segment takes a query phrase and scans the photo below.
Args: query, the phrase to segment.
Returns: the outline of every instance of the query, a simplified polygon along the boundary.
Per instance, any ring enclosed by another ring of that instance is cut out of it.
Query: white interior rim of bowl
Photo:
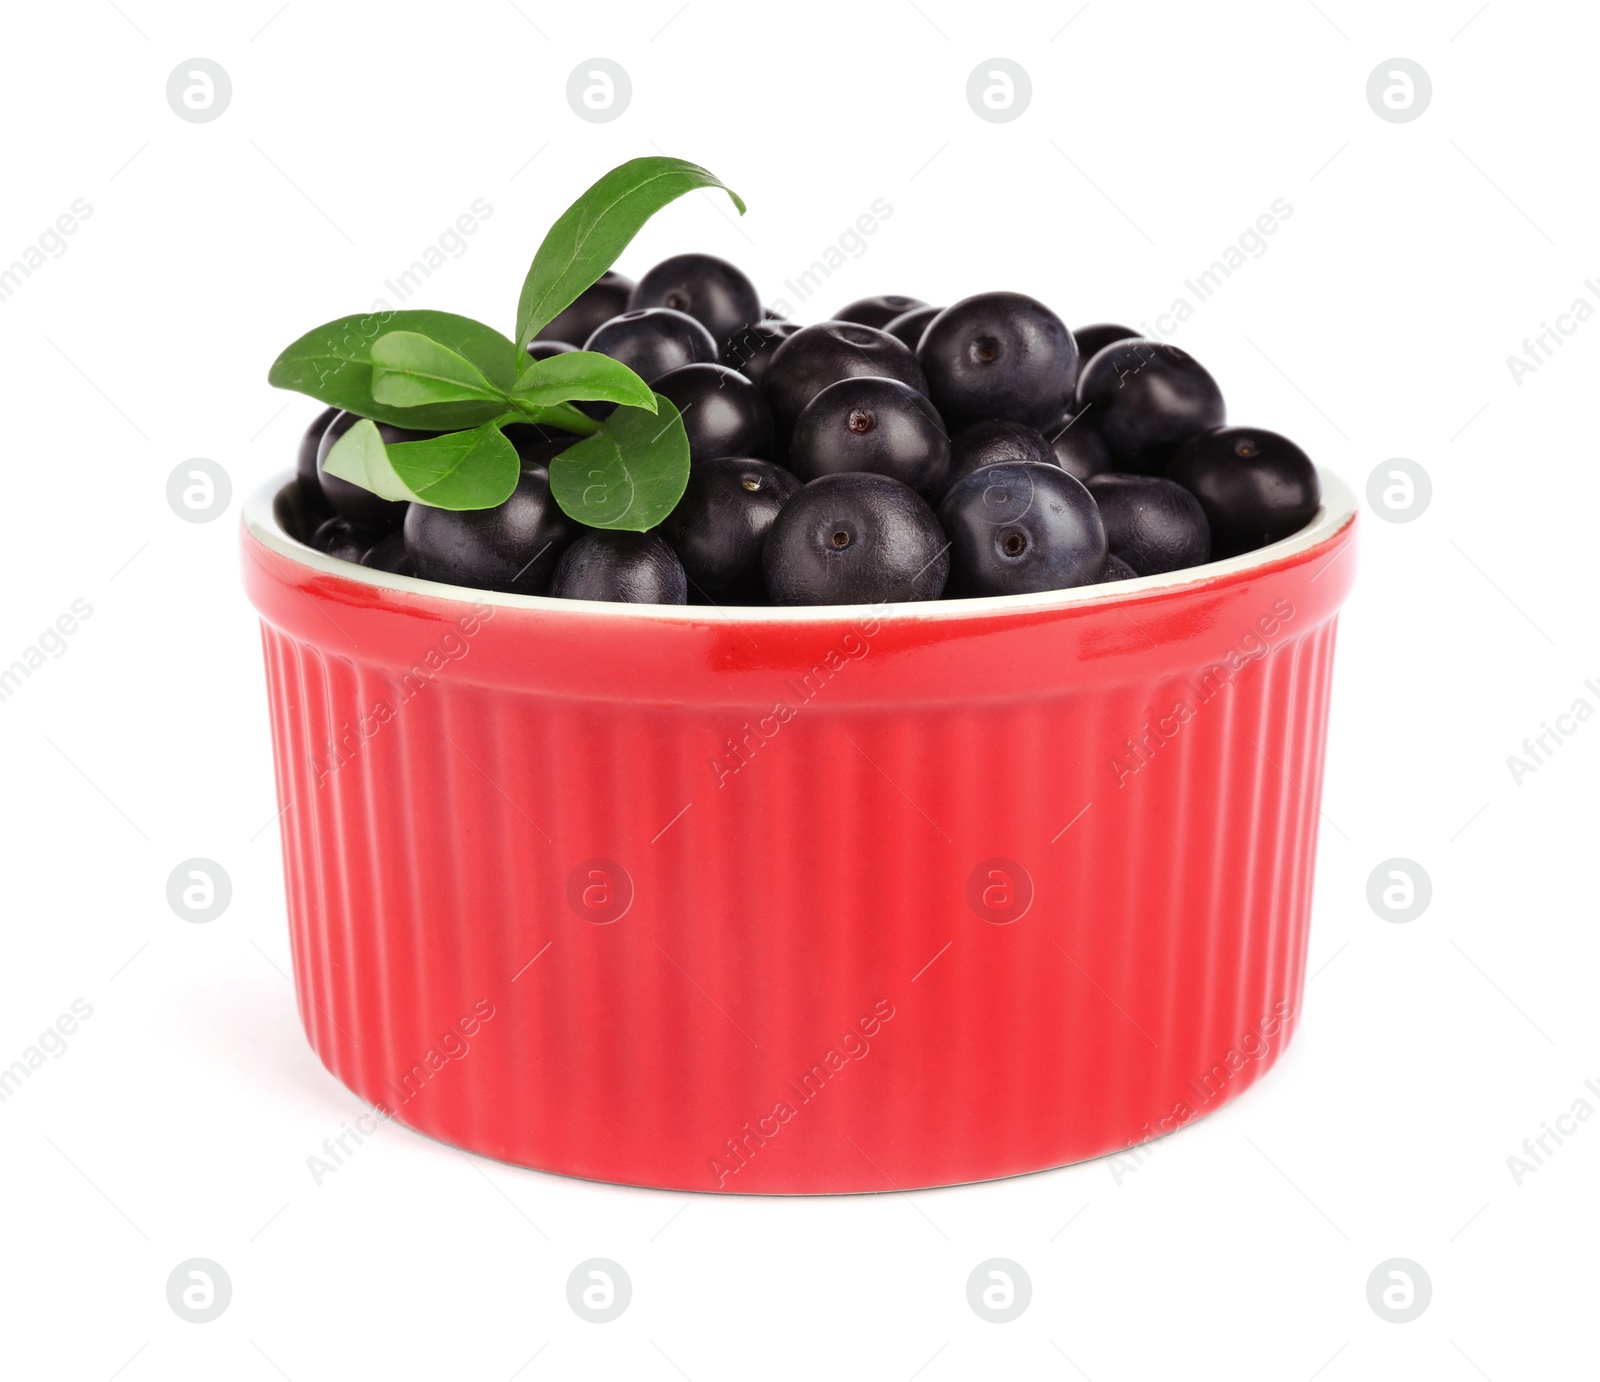
[[[877,617],[941,620],[1054,610],[1198,588],[1294,557],[1327,541],[1353,520],[1357,504],[1353,491],[1338,477],[1319,469],[1323,502],[1315,518],[1296,534],[1249,553],[1202,566],[1119,582],[1025,594],[870,605],[761,606],[653,605],[577,600],[470,589],[372,569],[326,555],[290,536],[278,522],[273,508],[279,492],[295,477],[292,470],[283,472],[256,489],[243,504],[242,517],[247,532],[262,545],[312,570],[356,583],[432,599],[561,613],[623,618],[646,616],[697,623],[789,623],[862,618],[867,610]]]

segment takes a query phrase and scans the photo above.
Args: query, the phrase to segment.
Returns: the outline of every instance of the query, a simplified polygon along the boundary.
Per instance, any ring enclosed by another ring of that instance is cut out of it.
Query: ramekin
[[[1130,1148],[1214,1110],[1261,1078],[1290,1040],[1300,1017],[1337,612],[1354,579],[1355,498],[1326,474],[1322,510],[1299,534],[1252,554],[1169,575],[1045,594],[889,606],[733,609],[605,604],[472,591],[351,566],[296,541],[292,476],[259,489],[243,507],[244,580],[262,621],[292,949],[301,1021],[326,1068],[384,1116],[467,1150],[532,1168],[610,1182],[711,1192],[818,1193],[904,1190],[1032,1172]]]

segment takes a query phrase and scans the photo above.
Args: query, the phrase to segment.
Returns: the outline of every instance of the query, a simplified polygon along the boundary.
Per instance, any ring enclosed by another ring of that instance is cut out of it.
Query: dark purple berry
[[[722,353],[722,363],[738,370],[759,387],[779,345],[802,329],[798,324],[784,320],[766,319],[734,333],[728,340]]]
[[[512,441],[524,469],[542,466],[547,468],[554,457],[582,438],[577,434],[541,424],[517,422],[504,425],[501,429],[506,438]]]
[[[1093,583],[1100,577],[1108,550],[1105,530],[1096,506],[1083,484],[1053,465],[1007,462],[974,471],[952,487],[939,508],[939,518],[951,542],[950,595],[981,596],[1049,591]]]
[[[899,339],[915,353],[920,343],[921,337],[926,327],[943,309],[936,306],[924,305],[912,309],[889,321],[882,329]]]
[[[947,487],[974,471],[989,465],[1010,461],[1057,465],[1055,454],[1048,440],[1039,432],[1025,425],[1000,419],[990,419],[971,424],[957,433],[951,440],[950,470]]]
[[[762,557],[768,597],[778,605],[854,604],[938,599],[949,572],[948,542],[932,510],[913,490],[890,477],[868,473],[825,475],[802,488],[782,509],[767,536]]]
[[[320,441],[327,428],[341,411],[329,406],[315,417],[303,435],[298,447],[296,469],[297,489],[308,518],[320,520],[333,512],[322,489],[318,473],[317,460]]]
[[[912,310],[927,306],[922,300],[907,296],[892,294],[885,294],[860,299],[852,302],[834,314],[832,320],[845,321],[876,328],[883,329],[896,318]]]
[[[366,567],[411,576],[417,573],[406,549],[403,532],[395,532],[388,535],[369,548],[360,558],[360,564]]]
[[[589,530],[570,545],[557,563],[549,593],[558,598],[634,603],[680,605],[687,602],[687,584],[684,569],[670,546],[658,534],[613,530]]]
[[[737,371],[722,365],[702,363],[683,366],[666,374],[656,381],[654,389],[678,408],[689,441],[691,461],[697,464],[718,457],[763,457],[769,455],[773,442],[773,426],[770,409],[756,384]]]
[[[1085,366],[1091,358],[1106,346],[1120,341],[1139,337],[1139,332],[1127,327],[1110,323],[1090,325],[1073,331],[1079,353],[1080,367]]]
[[[649,270],[634,289],[629,302],[630,309],[665,307],[688,314],[706,327],[718,343],[763,317],[759,296],[752,282],[734,265],[713,255],[688,253],[670,257]]]
[[[844,378],[870,376],[894,379],[926,394],[926,381],[914,355],[901,342],[879,330],[857,324],[829,321],[804,327],[780,345],[766,373],[762,386],[771,407],[781,443],[786,442],[801,411],[823,388]]]
[[[1211,557],[1211,535],[1206,516],[1198,500],[1181,485],[1161,477],[1123,474],[1105,474],[1092,478],[1086,486],[1099,508],[1110,551],[1140,575],[1153,575],[1205,564]]]
[[[1137,578],[1138,573],[1124,561],[1115,555],[1108,553],[1104,567],[1099,578],[1099,583],[1112,583]]]
[[[541,331],[540,340],[566,342],[580,348],[600,325],[627,310],[634,285],[633,281],[614,271],[607,271]]]
[[[1078,351],[1070,331],[1056,314],[1034,298],[1011,292],[992,292],[969,297],[945,309],[926,326],[916,354],[928,379],[928,392],[953,430],[977,421],[998,417],[1035,426],[1050,421],[1073,389],[1078,369]]]
[[[683,496],[659,530],[676,551],[687,576],[691,601],[719,604],[761,604],[766,600],[761,558],[764,539],[781,508],[801,487],[800,481],[785,468],[760,460],[726,457],[693,465]]]
[[[1221,426],[1226,418],[1222,394],[1210,374],[1192,357],[1176,346],[1139,339],[1104,347],[1087,365],[1078,383],[1078,408],[1088,410],[1087,419],[1104,440],[1115,469],[1133,473],[1162,474],[1180,445],[1196,434]]]
[[[311,536],[310,545],[317,550],[343,561],[358,563],[363,555],[374,543],[375,535],[359,528],[343,517],[336,516],[327,519],[318,526]]]
[[[411,503],[404,524],[405,547],[419,577],[474,588],[536,595],[545,593],[559,557],[581,528],[559,508],[551,495],[547,469],[524,466],[512,496],[494,509],[453,511]]]
[[[554,340],[541,339],[530,342],[527,348],[527,353],[530,358],[537,361],[548,359],[560,354],[576,352],[580,347],[567,342]]]
[[[787,460],[788,467],[805,482],[823,475],[859,471],[890,475],[934,503],[946,489],[951,450],[942,420],[930,400],[905,384],[888,378],[862,377],[841,380],[822,389],[801,413],[795,425]]]
[[[647,383],[652,383],[666,373],[688,364],[713,362],[717,357],[716,343],[704,326],[688,315],[669,308],[651,308],[625,312],[606,321],[588,339],[583,349],[604,354],[628,366]]]
[[[1050,443],[1055,460],[1066,472],[1085,483],[1091,477],[1112,470],[1112,461],[1106,445],[1087,418],[1076,411],[1068,411],[1041,430]]]
[[[1197,497],[1211,526],[1213,558],[1222,559],[1256,549],[1296,533],[1314,518],[1322,501],[1316,468],[1304,451],[1284,436],[1262,429],[1226,426],[1192,438],[1176,454],[1167,475]]]

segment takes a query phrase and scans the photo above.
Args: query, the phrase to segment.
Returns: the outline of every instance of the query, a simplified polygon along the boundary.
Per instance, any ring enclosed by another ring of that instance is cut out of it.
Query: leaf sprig
[[[493,508],[511,496],[521,471],[516,449],[503,430],[509,424],[531,422],[575,434],[575,440],[549,464],[552,495],[566,514],[591,527],[645,531],[658,525],[679,501],[688,480],[688,439],[676,408],[623,363],[589,351],[565,352],[537,362],[527,355],[527,345],[606,271],[655,212],[693,189],[725,190],[742,215],[745,203],[710,172],[682,159],[644,156],[606,172],[555,221],[536,252],[519,296],[515,342],[483,323],[453,314],[426,310],[388,310],[339,318],[309,331],[279,354],[267,380],[362,417],[333,446],[324,462],[328,472],[381,496],[455,510]],[[386,444],[376,423],[439,434],[425,439]],[[574,405],[582,401],[615,404],[614,410],[600,423]]]

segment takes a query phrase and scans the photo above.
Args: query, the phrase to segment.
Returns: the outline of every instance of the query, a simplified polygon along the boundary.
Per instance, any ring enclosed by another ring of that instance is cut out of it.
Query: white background
[[[78,598],[94,612],[0,710],[6,859],[0,1065],[15,1059],[78,998],[94,1013],[0,1110],[0,1372],[22,1378],[731,1377],[1445,1378],[1574,1376],[1592,1366],[1599,1119],[1516,1183],[1506,1159],[1600,1082],[1593,789],[1600,725],[1591,721],[1518,786],[1505,759],[1600,677],[1593,614],[1596,321],[1518,384],[1506,360],[1600,275],[1592,94],[1600,21],[1591,6],[1281,0],[1223,4],[725,4],[287,4],[78,3],[7,8],[0,264],[21,253],[78,197],[94,212],[0,308],[6,450],[0,664],[19,656]],[[1381,461],[1411,457],[1433,478],[1432,506],[1408,525],[1363,513],[1360,579],[1341,626],[1305,1016],[1293,1048],[1247,1097],[1154,1147],[1137,1167],[1107,1160],[985,1187],[854,1199],[748,1200],[608,1189],[472,1159],[391,1125],[318,1187],[305,1160],[361,1106],[318,1065],[293,1007],[258,629],[237,580],[237,496],[287,465],[313,405],[264,384],[274,353],[317,321],[363,309],[478,197],[494,214],[415,300],[509,326],[522,273],[548,221],[606,167],[656,148],[709,165],[748,199],[746,219],[697,194],[659,215],[618,265],[635,276],[662,255],[698,248],[736,259],[773,298],[879,197],[894,213],[800,318],[882,290],[943,302],[989,287],[1033,292],[1073,323],[1150,320],[1279,197],[1294,209],[1270,242],[1174,335],[1223,382],[1233,419],[1283,430],[1360,491]],[[232,906],[208,926],[178,920],[164,897],[168,872],[191,855],[219,860],[233,880]],[[564,1298],[571,1267],[597,1255],[626,1265],[634,1302],[612,1325],[580,1321]],[[984,1323],[965,1303],[967,1273],[994,1255],[1026,1266],[1034,1302],[1015,1324]],[[1432,906],[1408,925],[1380,921],[1365,899],[1369,873],[1392,855],[1417,860],[1432,878]],[[167,474],[197,455],[226,468],[235,499],[218,522],[181,523],[165,501]],[[580,121],[565,101],[568,72],[599,54],[632,74],[632,107],[610,124]],[[235,1294],[214,1324],[184,1322],[166,1304],[168,1272],[195,1255],[223,1263]],[[1023,63],[1034,98],[1014,123],[980,121],[964,98],[968,73],[994,55]],[[1368,73],[1396,54],[1423,64],[1434,95],[1420,120],[1386,123],[1366,103]],[[165,101],[168,73],[198,55],[228,70],[233,102],[214,123],[184,123]],[[1422,1263],[1434,1286],[1428,1312],[1401,1326],[1368,1307],[1368,1273],[1396,1255]]]

